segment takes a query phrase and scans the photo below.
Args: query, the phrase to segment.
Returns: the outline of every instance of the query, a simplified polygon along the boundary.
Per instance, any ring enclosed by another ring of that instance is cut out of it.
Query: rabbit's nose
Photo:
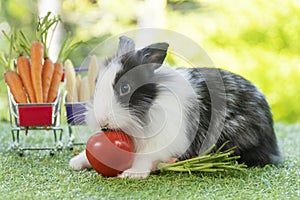
[[[109,128],[101,128],[101,131],[106,132],[110,130]]]
[[[109,131],[110,130],[109,125],[110,124],[105,124],[107,125],[101,126],[101,130],[105,132],[105,131]]]
[[[109,124],[108,120],[100,120],[99,123],[100,127],[102,130],[106,130],[109,129]]]

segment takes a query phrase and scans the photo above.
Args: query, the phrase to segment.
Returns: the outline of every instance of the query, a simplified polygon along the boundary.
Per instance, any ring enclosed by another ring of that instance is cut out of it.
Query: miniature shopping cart
[[[82,126],[86,124],[85,122],[86,108],[86,102],[67,102],[67,90],[64,95],[64,102],[66,113],[67,122],[68,126],[69,137],[69,141],[67,146],[72,150],[74,145],[85,145],[85,141],[75,141],[74,130],[73,130],[75,126]],[[87,72],[88,70],[88,68],[75,68],[75,72],[78,73],[83,72]]]
[[[36,104],[38,103],[22,104],[16,103],[13,96],[10,91],[9,86],[8,89],[9,106],[10,114],[11,130],[13,143],[12,144],[12,148],[18,151],[19,155],[22,156],[25,150],[49,150],[52,157],[56,150],[62,150],[63,145],[62,140],[63,129],[60,126],[60,120],[61,98],[61,88],[54,103],[44,103]],[[26,136],[30,130],[31,131],[34,130],[43,130],[52,131],[54,136],[54,146],[40,147],[24,146],[20,141],[20,132],[24,132]]]

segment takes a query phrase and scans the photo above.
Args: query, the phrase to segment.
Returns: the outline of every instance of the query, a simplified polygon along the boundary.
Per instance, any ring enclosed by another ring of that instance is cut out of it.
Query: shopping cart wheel
[[[54,150],[51,150],[50,152],[50,156],[53,157],[55,155]]]
[[[71,152],[72,151],[74,150],[73,143],[71,141],[67,144],[67,146]]]
[[[60,146],[58,147],[57,148],[58,151],[62,151],[63,149],[64,148]]]
[[[74,146],[73,145],[69,145],[69,150],[72,151],[74,150]]]
[[[57,142],[56,149],[56,150],[61,151],[63,150],[63,145],[60,141],[58,144]]]
[[[23,158],[24,154],[23,150],[18,149],[20,150],[18,150],[18,154],[21,158],[22,156]]]

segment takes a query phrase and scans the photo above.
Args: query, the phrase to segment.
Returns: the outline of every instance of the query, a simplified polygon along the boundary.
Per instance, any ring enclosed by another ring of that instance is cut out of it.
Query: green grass
[[[52,157],[45,151],[27,151],[23,157],[19,157],[14,151],[8,150],[11,142],[10,128],[8,124],[2,124],[0,138],[1,143],[0,150],[0,187],[1,199],[111,199],[252,199],[300,199],[300,185],[299,181],[300,173],[300,125],[288,125],[276,124],[276,131],[281,149],[285,157],[283,162],[276,166],[267,166],[263,168],[254,168],[248,169],[244,172],[217,173],[213,174],[201,173],[190,175],[186,173],[174,173],[168,172],[151,176],[144,180],[139,180],[112,178],[104,178],[97,174],[93,170],[89,171],[75,172],[68,167],[68,163],[74,152],[66,149]],[[51,139],[50,134],[33,134],[29,133],[27,144],[34,142],[50,143]],[[68,140],[66,133],[63,140]]]

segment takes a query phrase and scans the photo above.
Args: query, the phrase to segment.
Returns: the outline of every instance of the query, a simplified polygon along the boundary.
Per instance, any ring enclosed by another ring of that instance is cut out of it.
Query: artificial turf
[[[76,172],[69,168],[68,163],[74,152],[66,148],[51,157],[47,151],[26,151],[23,157],[19,157],[17,153],[9,149],[11,142],[10,127],[8,123],[2,123],[0,126],[0,139],[1,143],[0,150],[0,199],[252,199],[300,199],[300,125],[290,125],[276,124],[275,127],[280,147],[284,156],[284,160],[280,164],[267,166],[263,168],[249,168],[245,172],[195,173],[192,176],[187,173],[166,172],[149,176],[147,179],[142,180],[111,178],[104,178],[99,175],[93,170],[87,171]],[[27,138],[26,145],[36,145],[37,142],[47,143],[52,141],[52,135],[43,132],[33,134]],[[75,151],[82,150],[85,146],[75,147]],[[67,134],[64,134],[64,140],[68,139]]]

